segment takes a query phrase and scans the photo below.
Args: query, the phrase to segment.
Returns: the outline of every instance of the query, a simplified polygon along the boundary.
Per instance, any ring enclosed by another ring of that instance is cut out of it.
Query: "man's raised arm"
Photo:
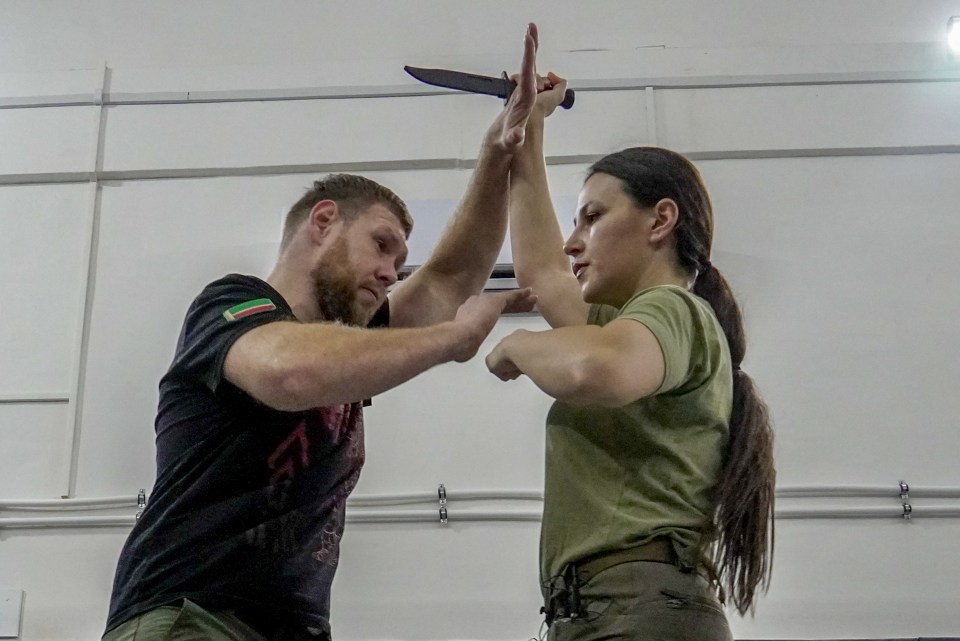
[[[391,327],[413,327],[433,324],[452,319],[459,305],[470,296],[480,292],[490,275],[506,234],[510,167],[513,153],[523,142],[526,122],[536,99],[536,81],[535,60],[538,38],[536,26],[530,23],[524,38],[523,59],[517,85],[504,109],[496,118],[485,135],[477,163],[466,192],[453,216],[428,260],[392,292],[390,297]]]

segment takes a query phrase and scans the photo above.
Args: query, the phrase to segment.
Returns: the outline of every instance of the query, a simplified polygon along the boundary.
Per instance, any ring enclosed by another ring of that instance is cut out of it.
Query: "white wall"
[[[410,262],[422,261],[467,181],[482,130],[500,107],[495,99],[452,94],[410,95],[425,90],[403,74],[401,65],[448,66],[488,73],[514,67],[526,20],[542,27],[541,68],[565,73],[578,93],[575,109],[552,117],[547,150],[555,198],[565,227],[587,161],[630,144],[658,144],[691,154],[710,186],[717,215],[715,259],[742,298],[751,343],[746,364],[774,411],[780,486],[864,485],[960,486],[956,336],[960,180],[960,63],[945,54],[940,39],[957,2],[834,1],[648,2],[285,2],[259,6],[228,2],[6,2],[0,8],[0,267],[9,275],[0,284],[0,500],[132,495],[153,482],[153,421],[157,382],[169,361],[185,307],[203,284],[230,270],[264,274],[274,257],[281,215],[316,175],[336,170],[359,171],[397,190],[411,205],[416,219]],[[924,516],[923,508],[956,502],[916,499],[914,520],[778,520],[774,583],[752,618],[731,620],[737,638],[855,638],[959,635],[960,523]],[[339,639],[505,639],[534,637],[538,629],[537,523],[351,524],[334,593],[334,631]],[[476,362],[440,367],[377,399],[367,413],[368,463],[356,495],[436,490],[540,490],[542,483],[542,423],[549,401],[527,381],[500,384]],[[21,640],[47,641],[99,638],[123,528],[0,531],[0,588],[25,589]],[[486,345],[518,327],[541,328],[538,317],[506,317]],[[786,500],[780,506],[867,505],[866,501]],[[894,493],[868,505],[900,506]],[[237,100],[186,105],[189,97]]]

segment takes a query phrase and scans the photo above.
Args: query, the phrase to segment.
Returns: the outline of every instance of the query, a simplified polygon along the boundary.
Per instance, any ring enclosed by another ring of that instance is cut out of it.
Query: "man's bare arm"
[[[350,327],[329,323],[274,322],[253,329],[243,335],[231,346],[224,363],[224,378],[265,404],[278,410],[294,411],[361,400],[384,392],[441,363],[467,360],[473,357],[507,305],[534,306],[528,289],[492,295],[471,297],[459,308],[453,320],[423,328],[399,329],[370,329]]]
[[[506,234],[510,167],[512,155],[523,142],[526,122],[536,100],[535,59],[537,44],[537,26],[530,24],[525,36],[523,60],[515,89],[507,105],[486,133],[476,167],[465,194],[436,247],[427,261],[406,280],[395,288],[391,295],[391,327],[415,327],[433,324],[451,319],[460,304],[470,296],[479,293],[489,277]]]

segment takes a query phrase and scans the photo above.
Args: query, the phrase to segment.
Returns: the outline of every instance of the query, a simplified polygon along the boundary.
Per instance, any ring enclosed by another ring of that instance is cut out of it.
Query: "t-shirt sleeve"
[[[588,324],[603,326],[617,317],[619,311],[615,306],[600,304],[591,304],[588,313]]]
[[[284,301],[275,294],[253,284],[225,279],[211,284],[201,292],[189,308],[181,333],[171,371],[175,371],[180,375],[197,379],[212,391],[216,390],[222,379],[224,361],[230,348],[239,337],[252,329],[268,323],[284,320],[294,320],[294,316]]]
[[[644,292],[631,299],[622,309],[617,318],[628,318],[642,323],[652,332],[658,341],[664,356],[665,372],[664,379],[656,394],[668,392],[678,388],[688,381],[694,368],[694,358],[696,337],[697,333],[690,301],[679,291],[673,288],[661,287]]]

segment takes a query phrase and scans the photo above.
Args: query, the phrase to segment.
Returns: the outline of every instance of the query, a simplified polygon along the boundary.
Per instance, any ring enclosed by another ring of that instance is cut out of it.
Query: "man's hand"
[[[493,123],[487,133],[487,143],[501,152],[512,155],[524,142],[526,125],[531,116],[541,120],[550,115],[563,102],[567,86],[567,80],[550,71],[545,77],[536,73],[536,55],[539,43],[538,29],[534,23],[529,23],[524,42],[524,50],[520,73],[512,75],[511,79],[517,84],[505,108]]]
[[[462,338],[458,344],[454,360],[464,362],[475,356],[481,345],[495,325],[501,314],[505,312],[523,312],[532,310],[536,301],[529,288],[472,296],[459,307],[454,321],[463,331]]]
[[[530,23],[524,38],[524,49],[520,73],[510,76],[517,84],[509,99],[505,108],[493,123],[488,132],[488,140],[493,147],[505,153],[512,153],[523,143],[526,123],[537,99],[536,53],[538,46],[538,31],[535,23]]]

